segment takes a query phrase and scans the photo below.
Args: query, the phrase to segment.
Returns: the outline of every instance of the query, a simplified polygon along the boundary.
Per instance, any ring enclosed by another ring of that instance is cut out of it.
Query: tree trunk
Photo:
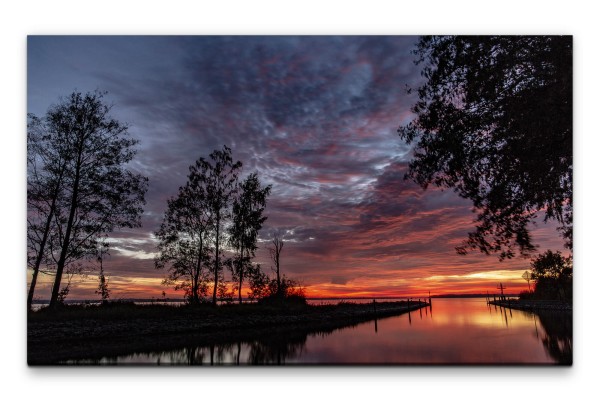
[[[192,297],[193,303],[198,304],[200,303],[199,298],[199,281],[201,269],[203,246],[202,238],[200,238],[199,252],[197,264],[194,272],[192,292]]]
[[[244,251],[242,246],[242,248],[240,254],[240,258],[238,267],[239,281],[238,293],[239,297],[239,304],[242,304],[242,297],[241,293],[243,281],[243,255]]]
[[[57,306],[58,294],[60,290],[60,286],[70,243],[70,238],[75,216],[75,213],[78,207],[77,202],[81,170],[81,157],[83,144],[80,144],[78,153],[76,173],[71,201],[69,217],[59,260],[57,266],[56,276],[52,291],[49,307],[53,308]]]
[[[279,254],[277,254],[276,266],[277,284],[277,296],[280,297],[281,297],[281,283],[280,278],[279,259]]]
[[[57,268],[55,280],[52,291],[49,307],[54,307],[57,305],[58,295],[60,288],[61,281],[66,261],[68,250],[70,243],[70,238],[76,207],[74,202],[71,207],[71,211],[69,217],[65,234],[65,238],[62,246],[60,258],[57,264]],[[74,195],[76,192],[74,190]]]
[[[241,293],[243,278],[243,273],[240,269],[239,276],[240,276],[239,278],[238,297],[239,295],[239,304],[242,304],[242,297]]]
[[[45,224],[43,236],[35,263],[33,275],[28,294],[27,303],[28,310],[30,310],[32,305],[33,297],[39,271],[40,264],[43,257],[44,251],[48,236],[51,222],[55,205],[55,200],[53,200],[50,213]]]
[[[196,274],[194,273],[193,277],[192,278],[192,287],[191,292],[192,290],[191,299],[191,303],[193,304],[197,304],[199,303],[197,291],[198,285],[198,279]]]
[[[37,278],[39,270],[39,264],[36,263],[36,265],[33,272],[32,279],[29,290],[28,294],[27,303],[27,310],[31,310],[35,286],[36,286]]]
[[[220,239],[219,241],[220,217],[220,213],[217,213],[216,220],[217,221],[216,228],[215,251],[215,274],[214,278],[213,299],[213,305],[216,306],[217,304],[217,288],[218,284],[219,262],[219,245]]]
[[[32,303],[39,270],[43,256],[47,240],[49,233],[52,220],[56,207],[56,201],[60,188],[64,171],[63,172],[64,165],[61,165],[60,174],[57,182],[56,187],[52,196],[52,202],[50,208],[49,213],[44,229],[43,236],[35,263],[33,275],[28,294],[27,305],[28,310],[30,310]]]

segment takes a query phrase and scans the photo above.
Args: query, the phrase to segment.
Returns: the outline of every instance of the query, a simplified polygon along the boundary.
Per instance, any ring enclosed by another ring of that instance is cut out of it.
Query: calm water
[[[267,339],[206,347],[196,347],[151,353],[136,354],[91,361],[70,361],[71,363],[116,364],[199,364],[428,364],[569,364],[572,359],[572,315],[563,313],[537,314],[488,306],[483,298],[466,299],[433,299],[432,307],[399,316],[386,318],[336,330],[329,333],[283,333]]]

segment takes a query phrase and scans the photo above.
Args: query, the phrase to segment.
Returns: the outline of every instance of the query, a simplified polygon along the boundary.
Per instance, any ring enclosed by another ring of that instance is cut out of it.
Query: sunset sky
[[[266,210],[267,217],[256,258],[270,274],[268,252],[269,239],[275,231],[283,235],[282,272],[304,284],[308,296],[395,296],[495,291],[500,281],[514,293],[528,288],[521,276],[530,262],[521,258],[499,262],[497,257],[474,253],[461,257],[454,250],[474,227],[471,204],[450,191],[431,188],[426,191],[403,178],[413,150],[397,136],[396,129],[413,118],[410,108],[417,96],[407,94],[404,87],[418,87],[422,79],[411,52],[418,37],[314,37],[208,37],[29,36],[27,46],[27,111],[42,117],[50,105],[73,91],[108,90],[107,99],[114,104],[112,116],[130,125],[130,133],[141,142],[132,168],[150,178],[142,228],[111,233],[111,255],[104,264],[113,298],[170,296],[177,299],[184,295],[160,283],[167,272],[154,269],[155,240],[152,234],[161,223],[167,200],[186,182],[189,165],[226,145],[232,148],[234,158],[244,163],[244,175],[257,171],[262,182],[273,186]],[[555,225],[540,223],[532,229],[533,240],[541,252],[547,249],[565,251]],[[83,280],[76,279],[69,299],[95,299],[97,280],[94,274]],[[36,298],[49,299],[51,287],[47,278],[36,289]]]

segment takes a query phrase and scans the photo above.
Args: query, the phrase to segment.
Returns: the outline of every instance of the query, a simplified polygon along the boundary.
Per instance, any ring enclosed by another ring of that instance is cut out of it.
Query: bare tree
[[[284,240],[277,235],[276,234],[272,240],[273,247],[269,249],[271,257],[275,265],[276,276],[277,288],[277,296],[279,297],[283,295],[281,289],[282,291],[280,272],[280,257],[282,249],[284,245]]]

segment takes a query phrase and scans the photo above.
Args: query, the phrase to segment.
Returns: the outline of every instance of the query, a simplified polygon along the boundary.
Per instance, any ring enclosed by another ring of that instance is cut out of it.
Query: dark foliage
[[[224,264],[223,250],[224,240],[223,235],[226,230],[224,226],[226,222],[230,219],[232,214],[231,206],[237,192],[237,180],[243,164],[239,161],[234,162],[229,147],[224,146],[222,150],[215,150],[209,155],[209,159],[200,158],[196,163],[196,168],[207,173],[196,175],[194,185],[202,186],[206,189],[208,209],[211,216],[211,220],[213,229],[214,259],[212,270],[214,280],[212,300],[214,306],[216,305],[220,279]]]
[[[100,266],[100,269],[98,277],[99,281],[99,284],[95,293],[100,296],[103,304],[107,304],[110,297],[110,293],[111,291],[108,286],[109,280],[105,275],[103,264],[105,255],[109,254],[108,253],[108,243],[102,243],[98,251],[98,255],[97,260]]]
[[[517,250],[525,255],[535,249],[527,226],[542,212],[545,221],[552,219],[560,223],[566,246],[572,248],[572,37],[564,36],[427,36],[421,38],[414,53],[418,56],[416,63],[424,63],[423,75],[427,81],[418,90],[419,99],[412,109],[417,116],[410,124],[399,128],[400,137],[410,143],[417,142],[407,176],[425,188],[430,184],[455,190],[461,197],[471,200],[478,215],[476,229],[457,251],[462,254],[469,248],[488,253],[498,253],[500,259],[514,257]]]
[[[242,284],[257,269],[251,264],[257,248],[258,233],[267,217],[263,215],[271,186],[262,187],[256,173],[253,173],[239,183],[238,176],[241,172],[242,165],[241,161],[233,162],[230,148],[224,146],[222,150],[214,150],[207,159],[201,157],[191,166],[186,185],[180,188],[178,196],[169,200],[162,225],[155,234],[159,240],[159,254],[155,261],[155,267],[160,268],[169,267],[169,276],[163,281],[167,284],[176,283],[175,290],[182,289],[186,291],[186,298],[194,305],[205,301],[210,283],[213,287],[212,303],[216,305],[217,300],[227,303],[233,302],[233,290],[237,290],[240,303]],[[235,287],[231,290],[224,281],[224,265],[231,270]],[[233,252],[224,253],[225,241],[233,248]]]
[[[523,291],[519,293],[519,299],[522,300],[529,300],[534,299],[534,293],[531,291]]]
[[[263,296],[257,300],[259,304],[274,305],[284,305],[288,306],[293,305],[306,305],[306,298],[304,290],[300,284],[296,281],[285,277],[285,275],[278,280],[274,279],[270,280],[262,292]]]
[[[39,261],[54,265],[56,274],[50,301],[52,307],[60,302],[62,274],[69,273],[69,266],[79,260],[96,258],[98,245],[107,234],[118,228],[139,226],[148,179],[128,169],[128,163],[135,157],[137,140],[130,138],[126,125],[110,117],[110,106],[106,105],[101,92],[81,93],[75,92],[50,108],[43,120],[31,115],[28,133],[28,234],[31,249],[37,253],[35,264],[39,267]]]
[[[232,264],[232,270],[233,276],[238,293],[238,298],[240,305],[242,302],[242,284],[249,274],[252,267],[252,259],[255,255],[257,247],[258,234],[267,217],[263,215],[266,205],[267,197],[271,191],[271,186],[262,187],[256,173],[252,173],[243,181],[239,185],[238,193],[233,202],[232,213],[232,223],[229,228],[229,243],[235,250],[235,255]]]
[[[175,284],[175,290],[183,289],[187,300],[193,304],[198,304],[208,293],[209,272],[211,261],[210,246],[214,224],[211,211],[209,206],[210,196],[204,183],[200,176],[206,176],[208,172],[208,166],[197,162],[189,168],[188,182],[184,186],[179,188],[179,194],[167,201],[167,209],[160,228],[154,234],[159,239],[158,249],[159,253],[155,260],[155,268],[168,268],[169,274],[164,280],[165,284]]]
[[[572,257],[563,257],[560,252],[553,252],[549,250],[543,254],[539,255],[531,262],[532,276],[536,282],[533,297],[537,299],[554,299],[566,301],[572,301],[573,272]]]
[[[537,312],[542,327],[545,329],[541,339],[544,347],[551,356],[555,360],[561,365],[572,365],[573,361],[573,319],[572,314],[545,312]]]

